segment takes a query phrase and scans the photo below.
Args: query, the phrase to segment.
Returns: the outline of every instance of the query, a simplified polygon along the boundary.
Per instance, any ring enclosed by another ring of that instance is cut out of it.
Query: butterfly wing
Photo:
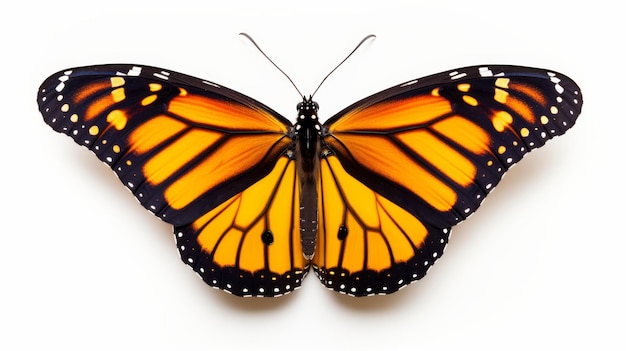
[[[299,233],[299,186],[295,161],[285,156],[279,159],[271,172],[253,185],[219,205],[199,218],[189,225],[176,227],[175,232],[180,253],[183,261],[192,266],[208,284],[240,296],[274,296],[286,294],[299,287],[308,269],[308,262],[303,257]]]
[[[323,129],[324,155],[321,165],[320,242],[313,264],[317,274],[328,288],[358,296],[392,292],[424,276],[427,270],[442,253],[449,235],[449,228],[472,214],[509,168],[529,152],[572,127],[582,108],[582,98],[578,86],[569,78],[559,73],[525,67],[503,66],[476,66],[438,74],[396,86],[367,98],[347,108],[326,122]]]
[[[317,275],[327,287],[346,294],[357,296],[392,293],[411,281],[422,278],[428,269],[441,254],[448,241],[449,228],[440,228],[421,220],[397,204],[389,200],[347,172],[336,155],[328,155],[320,162],[320,182],[319,229],[317,249],[313,259],[313,266]]]
[[[95,153],[98,158],[113,169],[125,186],[129,188],[143,206],[165,221],[174,225],[181,257],[212,286],[222,288],[239,295],[257,294],[274,295],[290,291],[297,287],[305,269],[298,238],[297,218],[293,213],[295,192],[290,192],[297,182],[292,155],[291,123],[264,105],[241,94],[210,82],[154,67],[127,65],[104,65],[78,68],[60,72],[47,79],[40,88],[38,102],[44,119],[54,130],[66,134]]]

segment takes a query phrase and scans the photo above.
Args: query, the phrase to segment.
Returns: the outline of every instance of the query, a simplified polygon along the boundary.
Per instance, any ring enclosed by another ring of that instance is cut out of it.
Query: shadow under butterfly
[[[36,98],[45,121],[56,131],[68,135],[108,165],[145,208],[172,225],[182,260],[196,271],[207,284],[239,296],[279,296],[299,288],[310,267],[328,289],[355,296],[389,294],[421,278],[442,254],[450,234],[450,228],[473,213],[506,172],[527,153],[571,128],[582,110],[582,96],[576,83],[566,76],[551,70],[505,65],[483,65],[456,69],[403,83],[356,102],[322,123],[318,120],[318,104],[303,94],[295,124],[260,102],[215,83],[159,68],[124,63],[73,68],[53,74],[43,82]]]

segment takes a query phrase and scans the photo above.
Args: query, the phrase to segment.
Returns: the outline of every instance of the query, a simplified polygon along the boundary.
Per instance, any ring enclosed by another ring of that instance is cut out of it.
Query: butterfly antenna
[[[275,63],[270,59],[268,55],[264,53],[264,52],[259,46],[252,38],[251,36],[246,33],[241,32],[243,33],[238,33],[241,35],[247,38],[259,51],[264,57],[271,63],[289,80],[296,90],[301,97],[303,97],[304,96],[290,77]]]
[[[342,61],[333,69],[328,73],[320,83],[311,96],[311,97],[315,95],[315,94],[330,75],[342,65],[348,58],[352,56],[356,50],[360,48],[363,43],[371,38],[375,38],[376,36],[372,34],[370,34],[363,38],[359,43]]]

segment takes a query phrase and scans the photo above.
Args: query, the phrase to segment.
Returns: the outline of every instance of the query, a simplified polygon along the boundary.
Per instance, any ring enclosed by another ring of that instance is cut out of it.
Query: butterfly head
[[[296,130],[305,129],[310,129],[312,128],[318,131],[320,130],[320,125],[318,117],[319,104],[313,101],[311,96],[307,97],[303,96],[303,101],[297,104],[298,117],[297,118]]]
[[[307,97],[303,96],[303,101],[297,104],[298,118],[300,120],[310,116],[315,119],[317,119],[317,113],[319,109],[319,104],[313,101],[311,96]]]

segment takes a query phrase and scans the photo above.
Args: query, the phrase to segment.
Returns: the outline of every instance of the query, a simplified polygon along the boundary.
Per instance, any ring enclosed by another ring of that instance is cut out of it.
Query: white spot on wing
[[[457,72],[453,72],[456,74],[452,75],[451,73],[451,79],[453,80],[462,78],[468,75],[465,73],[460,73],[460,74]]]
[[[467,73],[457,71],[453,71],[449,73],[450,78],[453,80],[462,78],[468,75],[467,74]]]
[[[139,76],[141,73],[142,68],[138,66],[134,66],[128,71],[128,75],[131,76]]]
[[[213,86],[213,87],[220,88],[220,86],[214,83],[209,81],[204,81],[203,79],[202,83]]]
[[[483,77],[489,77],[493,76],[493,72],[487,67],[480,67],[479,70],[479,74]]]
[[[153,74],[154,76],[164,80],[168,80],[169,78],[169,73],[167,72],[163,71],[160,73],[155,73]]]
[[[418,80],[416,79],[402,84],[399,86],[403,87],[412,85],[418,82]]]

